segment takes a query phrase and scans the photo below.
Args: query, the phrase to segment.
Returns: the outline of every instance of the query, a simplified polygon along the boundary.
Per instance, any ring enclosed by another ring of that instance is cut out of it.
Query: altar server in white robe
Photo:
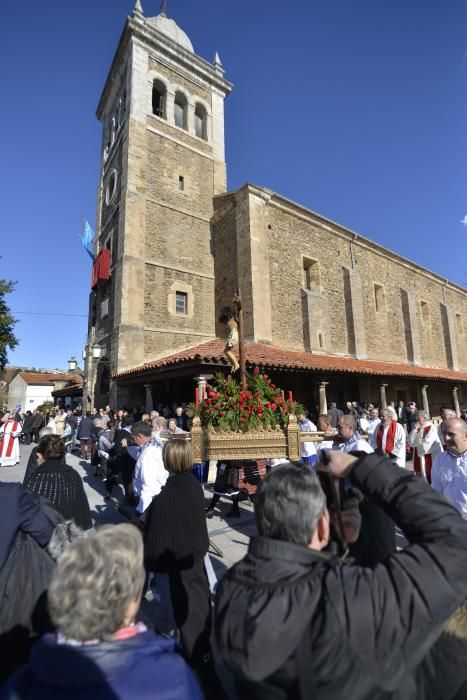
[[[3,467],[14,466],[19,463],[20,456],[19,451],[19,442],[18,438],[22,430],[21,424],[15,419],[14,414],[10,414],[3,417],[0,429],[0,466]]]

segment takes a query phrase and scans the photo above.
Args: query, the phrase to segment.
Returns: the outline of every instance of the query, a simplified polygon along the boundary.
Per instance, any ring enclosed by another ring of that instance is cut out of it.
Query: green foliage
[[[216,374],[211,384],[207,386],[207,396],[197,409],[190,407],[201,420],[202,426],[242,432],[260,429],[268,429],[285,428],[288,422],[288,417],[291,406],[285,400],[283,391],[274,385],[267,374],[261,374],[257,368],[253,372],[246,375],[246,391],[243,390],[238,380],[229,375],[226,377],[220,373]],[[301,405],[293,401],[292,412],[297,415],[304,409]]]
[[[13,317],[6,303],[5,296],[13,291],[15,283],[0,278],[0,372],[3,371],[7,363],[7,349],[13,350],[18,344],[18,340],[14,334],[14,327],[17,322]]]
[[[54,405],[53,402],[46,402],[42,404],[38,406],[37,406],[36,410],[41,412],[44,413],[48,412],[49,411],[53,408]]]

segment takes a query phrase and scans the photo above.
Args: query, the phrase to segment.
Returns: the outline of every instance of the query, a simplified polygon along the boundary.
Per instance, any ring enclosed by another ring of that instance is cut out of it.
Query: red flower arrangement
[[[283,392],[274,385],[268,375],[260,373],[259,369],[255,368],[252,373],[246,373],[246,391],[242,389],[239,382],[230,375],[216,374],[211,383],[207,387],[206,398],[199,404],[198,408],[191,406],[193,413],[199,417],[203,426],[209,428],[217,428],[242,432],[264,428],[268,429],[285,428],[288,422],[288,416],[290,412],[298,415],[304,408],[295,402],[290,405],[290,401],[286,403]]]

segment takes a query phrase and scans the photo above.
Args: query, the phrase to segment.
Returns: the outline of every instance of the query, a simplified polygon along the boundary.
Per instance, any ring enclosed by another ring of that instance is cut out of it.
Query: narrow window
[[[374,288],[375,308],[377,312],[386,312],[386,306],[385,291],[383,286],[378,284],[374,284]]]
[[[108,179],[106,188],[105,193],[105,203],[108,207],[111,204],[115,197],[117,190],[117,172],[114,168],[110,174]]]
[[[312,291],[319,292],[321,287],[320,270],[319,262],[308,258],[303,258],[303,285],[305,289]]]
[[[186,96],[180,92],[176,92],[175,96],[174,109],[174,117],[175,125],[180,128],[187,130],[188,126],[187,122],[187,118],[188,104]]]
[[[181,292],[176,291],[176,313],[178,314],[187,315],[187,303],[188,297],[187,293]]]
[[[179,178],[179,191],[184,191],[185,188],[184,177],[180,175]]]
[[[113,145],[116,136],[117,126],[116,116],[115,115],[112,117],[111,124],[111,138],[110,136],[111,145]]]
[[[199,138],[207,140],[207,114],[206,110],[203,105],[197,103],[195,109],[195,135]]]
[[[421,316],[423,325],[428,325],[430,320],[429,307],[428,303],[424,301],[420,301]]]
[[[322,333],[319,333],[318,336],[319,348],[323,348],[323,338]]]
[[[167,93],[165,85],[159,80],[154,80],[153,84],[152,95],[152,110],[153,114],[161,118],[166,119],[166,95]]]
[[[461,314],[456,313],[456,324],[459,340],[463,339],[463,329],[462,318]]]
[[[109,310],[109,301],[108,297],[104,299],[103,299],[101,303],[100,314],[101,319],[102,319],[108,316]]]

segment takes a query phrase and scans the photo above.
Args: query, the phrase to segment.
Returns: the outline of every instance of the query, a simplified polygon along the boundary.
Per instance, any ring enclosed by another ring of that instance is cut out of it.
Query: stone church
[[[244,310],[246,367],[258,366],[310,407],[348,400],[380,402],[415,400],[436,415],[441,405],[459,408],[467,398],[467,353],[465,347],[467,290],[340,225],[270,190],[248,183],[237,191],[227,192],[223,104],[232,89],[217,53],[212,64],[196,54],[189,38],[164,11],[156,17],[145,17],[139,0],[127,19],[96,111],[103,128],[98,196],[96,250],[90,298],[84,405],[145,406],[193,399],[195,386],[218,371],[229,369],[222,352],[227,329],[218,322],[219,309],[230,303],[237,288],[241,290]]]

